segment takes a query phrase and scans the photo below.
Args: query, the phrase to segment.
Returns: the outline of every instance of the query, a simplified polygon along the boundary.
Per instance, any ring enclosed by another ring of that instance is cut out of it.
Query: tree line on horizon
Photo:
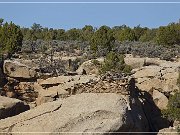
[[[115,41],[122,42],[126,41],[130,41],[151,42],[157,43],[157,45],[171,46],[175,44],[180,45],[180,24],[178,23],[170,23],[169,25],[165,26],[161,26],[158,28],[153,28],[151,29],[146,27],[142,27],[139,25],[132,28],[126,25],[116,26],[112,27],[112,28],[105,25],[98,28],[94,28],[94,27],[90,25],[86,25],[82,28],[81,29],[73,28],[68,30],[60,29],[47,28],[43,28],[40,24],[34,23],[31,28],[21,28],[24,38],[24,40],[29,40],[34,41],[38,39],[47,40],[53,40],[70,41],[68,40],[86,41],[91,44],[91,49],[95,51],[97,51],[98,47],[104,47],[110,50],[111,50]]]
[[[176,44],[176,45],[180,45],[180,24],[178,23],[170,23],[169,25],[165,26],[161,26],[158,28],[153,28],[151,29],[146,27],[142,27],[139,25],[135,27],[132,28],[126,25],[116,26],[112,27],[112,28],[104,25],[99,28],[94,28],[94,27],[90,25],[86,25],[81,29],[73,28],[68,30],[60,29],[47,28],[47,27],[43,28],[40,24],[34,23],[31,28],[20,28],[20,26],[13,24],[15,23],[9,22],[11,23],[4,22],[4,20],[0,18],[0,51],[6,51],[13,52],[18,50],[22,45],[22,41],[25,40],[35,41],[39,39],[41,39],[47,41],[55,40],[68,41],[73,40],[85,42],[86,40],[90,45],[91,50],[95,51],[96,52],[100,48],[105,48],[110,51],[112,50],[114,42],[116,41],[121,42],[128,41],[153,42],[158,44],[156,45],[163,45],[169,47],[171,47]]]

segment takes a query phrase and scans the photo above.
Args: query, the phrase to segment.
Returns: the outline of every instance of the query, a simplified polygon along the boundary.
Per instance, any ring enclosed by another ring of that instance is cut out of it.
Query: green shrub
[[[125,65],[124,69],[123,70],[124,73],[131,73],[132,67],[129,65]]]
[[[131,67],[125,64],[124,59],[124,55],[120,54],[122,55],[120,55],[114,52],[109,52],[106,57],[104,62],[101,67],[100,72],[102,74],[106,73],[107,71],[118,72],[130,73],[131,69]]]
[[[180,135],[180,127],[178,125],[177,131]]]
[[[180,121],[180,92],[176,92],[173,96],[170,96],[168,103],[167,109],[162,111],[162,112],[164,116],[165,117],[172,121],[176,120]]]
[[[19,26],[18,26],[11,22],[9,23],[5,22],[7,23],[5,23],[1,25],[0,26],[0,53],[3,54],[9,54],[7,53],[11,54],[20,50],[22,45],[23,36]]]
[[[177,90],[175,94],[171,96],[170,97],[168,103],[167,109],[162,111],[162,112],[164,116],[165,117],[169,119],[169,120],[173,120],[173,121],[175,120],[180,121],[180,92]],[[177,80],[177,84],[180,88],[180,73],[179,71],[179,76]]]
[[[179,71],[179,76],[177,80],[177,84],[180,89],[180,73]]]
[[[94,59],[91,61],[95,66],[99,66],[100,64],[100,62],[98,60]]]

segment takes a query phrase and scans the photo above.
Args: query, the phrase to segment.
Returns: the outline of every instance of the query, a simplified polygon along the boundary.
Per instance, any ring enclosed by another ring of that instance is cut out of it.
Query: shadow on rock
[[[148,92],[144,91],[143,92],[138,89],[139,88],[135,86],[135,80],[133,79],[131,79],[129,87],[130,93],[130,98],[131,96],[130,102],[131,112],[130,110],[131,115],[133,115],[135,122],[135,123],[139,123],[138,120],[142,121],[143,120],[143,116],[142,118],[139,117],[144,115],[142,114],[140,114],[140,108],[142,108],[142,113],[143,111],[146,119],[144,119],[144,125],[142,125],[140,126],[144,128],[143,131],[147,131],[146,126],[150,127],[148,132],[157,132],[161,129],[169,127],[170,123],[167,119],[163,118],[162,115],[161,111],[156,105],[154,102],[152,97]],[[146,121],[148,124],[149,125],[145,125]],[[138,128],[137,125],[135,125],[135,128]]]
[[[7,81],[3,72],[3,63],[4,61],[2,56],[0,56],[0,94],[1,96],[1,91],[3,87],[7,82]]]

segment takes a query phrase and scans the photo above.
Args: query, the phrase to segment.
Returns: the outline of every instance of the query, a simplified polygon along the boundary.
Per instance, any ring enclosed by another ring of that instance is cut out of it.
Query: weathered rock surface
[[[157,65],[157,66],[163,64],[163,63],[167,63],[167,61],[163,60],[162,60],[159,58],[155,58],[141,57],[137,56],[135,57],[131,54],[126,54],[126,58],[125,56],[124,60],[126,64],[131,66],[133,68],[140,68],[144,66]]]
[[[68,132],[79,132],[79,134],[84,134],[87,132],[103,132],[98,134],[104,134],[107,132],[118,132],[149,131],[148,123],[140,107],[141,106],[137,106],[135,110],[128,109],[128,103],[131,107],[131,104],[128,102],[121,96],[117,94],[109,93],[100,94],[92,93],[84,94],[86,93],[82,94],[74,95],[68,98],[62,100],[58,100],[53,102],[46,103],[33,109],[23,113],[17,116],[5,119],[0,121],[0,131],[2,132],[16,134],[12,132],[48,132],[48,134],[53,134],[53,132],[65,132],[63,134],[68,134]]]
[[[126,55],[125,59],[124,57],[124,62],[128,65],[129,65],[133,68],[138,68],[143,67],[145,62],[145,58],[135,58],[131,55]]]
[[[35,70],[29,67],[28,66],[21,63],[17,61],[7,60],[4,61],[3,69],[5,74],[10,77],[15,78],[23,78],[27,79],[36,78],[37,76],[37,74]]]
[[[173,127],[168,127],[170,128],[165,128],[160,130],[157,135],[179,135],[178,130]]]
[[[67,97],[69,94],[70,93],[62,88],[63,87],[58,86],[54,86],[47,89],[42,89],[44,88],[37,83],[35,83],[34,87],[38,92],[38,96],[36,100],[36,105],[41,105],[42,103],[51,102],[57,100],[58,98]]]
[[[179,74],[179,68],[180,64],[176,63],[172,63],[166,64],[165,63],[159,66],[146,66],[139,69],[134,69],[133,72],[134,72],[133,77],[136,78],[137,82],[137,84],[138,88],[144,91],[149,91],[153,88],[154,89],[158,89],[159,91],[168,92],[173,92],[173,91],[178,89],[177,82],[177,81]]]
[[[39,74],[40,73],[36,72],[37,68],[33,63],[32,60],[27,60],[15,59],[13,60],[5,60],[3,66],[4,73],[6,77],[7,81],[7,82],[3,87],[2,92],[1,90],[1,95],[6,96],[12,98],[16,98],[22,100],[26,102],[34,102],[37,96],[37,92],[33,89],[34,82],[39,75]]]
[[[34,82],[21,82],[15,79],[7,77],[8,82],[7,83],[3,88],[1,93],[4,97],[5,96],[12,98],[16,98],[29,103],[30,102],[32,102],[36,100],[38,93],[38,92],[34,90]]]
[[[157,90],[153,90],[153,92],[152,96],[155,103],[157,105],[159,109],[164,110],[162,109],[167,109],[168,102],[168,98],[162,93]]]
[[[164,62],[164,60],[160,60],[159,58],[153,58],[143,57],[145,58],[138,57],[134,57],[130,54],[126,54],[126,58],[125,56],[124,60],[127,65],[129,65],[133,68],[140,68],[144,66],[151,65],[158,65]]]
[[[16,115],[18,115],[18,114],[28,110],[29,108],[29,106],[23,102],[17,99],[14,99],[6,97],[0,96],[0,119],[2,119]]]
[[[149,125],[151,125],[152,132],[153,131],[157,131],[162,128],[168,126],[168,122],[161,117],[161,113],[160,111],[154,103],[152,96],[146,92],[143,94],[135,88],[134,81],[128,77],[121,74],[108,74],[108,73],[99,80],[94,82],[90,82],[85,84],[77,84],[72,87],[70,87],[66,90],[70,93],[67,95],[73,95],[83,93],[116,93],[122,96],[127,101],[128,105],[128,109],[131,110],[132,114],[134,117],[138,117],[137,113],[144,117],[143,118],[147,117]],[[145,115],[147,116],[143,116],[143,113],[147,114]],[[50,99],[53,101],[54,97]],[[162,99],[158,100],[161,104],[160,100]],[[145,122],[143,123],[146,123],[146,119]],[[60,87],[59,90],[61,90]],[[55,92],[54,95],[56,94]]]
[[[134,75],[135,78],[142,78],[146,77],[147,78],[156,77],[160,77],[161,73],[160,70],[162,69],[158,66],[147,66],[139,69],[138,70]]]
[[[124,95],[129,95],[130,93],[130,91],[129,86],[131,85],[130,82],[131,78],[123,78],[120,74],[120,77],[116,76],[112,74],[109,74],[109,76],[107,72],[107,74],[97,81],[95,81],[83,84],[81,83],[76,84],[75,87],[71,87],[71,88],[67,90],[69,90],[71,94],[90,93],[118,93]]]
[[[97,59],[85,61],[84,64],[83,62],[81,66],[80,64],[80,66],[76,71],[77,73],[81,75],[84,74],[89,74],[87,75],[92,74],[99,74],[99,72],[98,63],[102,63],[104,60],[104,58],[99,58]]]
[[[96,82],[100,79],[97,76],[93,75],[77,75],[73,76],[61,76],[49,78],[45,80],[38,80],[38,83],[35,84],[34,87],[37,92],[38,90],[39,95],[36,101],[37,103],[37,105],[39,105],[46,102],[50,102],[55,100],[60,97],[67,97],[69,95],[73,94],[71,90],[72,89],[78,84],[82,84],[82,85],[93,82]]]
[[[171,94],[172,94],[179,89],[178,85],[177,84],[177,80],[179,76],[179,71],[180,63],[176,62],[166,62],[162,61],[160,62],[159,63],[159,67],[158,65],[154,65],[146,66],[136,69],[132,69],[134,70],[131,72],[135,73],[132,75],[136,80],[136,85],[141,91],[145,91],[149,93],[153,98],[154,103],[158,106],[158,108],[162,110],[165,109],[168,103],[168,99],[167,97]]]
[[[74,76],[62,76],[54,77],[43,80],[44,79],[39,79],[38,82],[41,86],[45,86],[45,87],[49,85],[51,86],[52,85],[57,85],[65,83],[72,82],[75,84],[80,83],[85,83],[83,84],[90,82],[88,81],[96,80],[98,79],[96,75],[76,75]]]
[[[125,58],[125,63],[133,67],[133,74],[131,77],[127,76],[127,77],[122,74],[106,75],[101,78],[97,77],[98,69],[97,61],[102,62],[105,60],[102,58],[96,60],[98,61],[90,60],[85,62],[79,67],[77,71],[79,75],[76,75],[71,72],[74,75],[68,76],[49,77],[53,74],[47,75],[45,73],[39,74],[31,64],[31,60],[23,61],[25,60],[6,60],[4,66],[5,73],[7,76],[8,83],[4,86],[5,96],[17,98],[32,104],[34,109],[23,113],[17,116],[4,119],[5,120],[0,120],[0,131],[11,132],[51,132],[109,132],[124,131],[128,132],[139,131],[158,131],[158,130],[169,126],[169,122],[161,117],[161,110],[166,109],[168,101],[167,95],[172,94],[178,87],[176,83],[179,73],[180,62],[170,62],[164,61],[154,58],[136,58],[129,56]],[[131,82],[132,78],[135,78],[137,84]],[[67,65],[69,68],[68,63],[69,57],[67,57]],[[36,80],[38,75],[41,79]]]

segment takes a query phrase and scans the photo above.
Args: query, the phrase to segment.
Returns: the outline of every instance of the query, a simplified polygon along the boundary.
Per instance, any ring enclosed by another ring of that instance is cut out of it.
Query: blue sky
[[[2,18],[6,21],[12,21],[22,27],[30,27],[35,22],[40,24],[44,27],[55,28],[61,28],[68,29],[76,27],[77,28],[81,28],[85,25],[91,25],[95,27],[98,27],[102,25],[115,26],[124,24],[128,25],[132,27],[141,24],[141,26],[146,26],[151,28],[158,27],[161,25],[166,25],[171,22],[177,22],[180,18],[180,4],[139,4],[4,4],[0,3],[0,18]],[[18,0],[21,1],[37,1],[35,0]],[[98,0],[99,2],[104,1],[109,1],[107,0]],[[158,0],[161,1],[168,2],[168,0]],[[51,1],[49,0],[37,0],[40,1]],[[71,0],[67,0],[73,2],[77,0]],[[128,0],[133,2],[137,0],[132,0]],[[16,1],[14,0],[5,0],[8,1]],[[91,1],[98,1],[96,0],[88,0]],[[180,0],[173,0],[179,2]],[[55,1],[61,1],[59,0],[52,0]],[[121,1],[119,0],[112,0],[115,1]],[[4,0],[0,0],[1,3]],[[79,2],[84,0],[78,0]],[[138,0],[139,2],[144,0]],[[154,0],[147,0],[152,1]]]

